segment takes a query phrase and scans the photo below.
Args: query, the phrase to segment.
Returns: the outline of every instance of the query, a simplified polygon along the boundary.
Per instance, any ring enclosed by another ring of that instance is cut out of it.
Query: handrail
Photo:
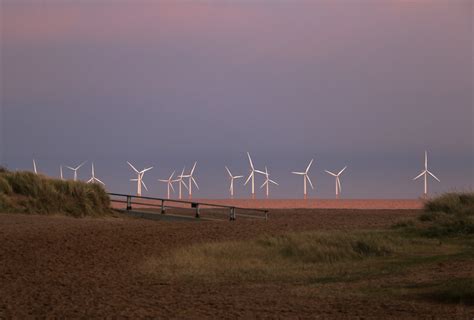
[[[165,202],[170,202],[186,204],[192,205],[190,206],[196,210],[195,218],[200,218],[200,206],[204,206],[230,209],[229,219],[232,221],[236,219],[236,210],[243,210],[261,212],[265,213],[265,220],[269,219],[268,218],[268,210],[264,209],[243,208],[243,207],[232,206],[208,203],[196,201],[191,201],[172,199],[158,198],[154,197],[140,196],[126,194],[112,193],[108,193],[109,196],[126,197],[126,201],[115,200],[111,199],[112,202],[126,203],[126,210],[132,210],[132,204],[143,205],[148,205],[154,207],[161,207],[161,213],[164,214],[165,212]],[[137,202],[132,202],[133,198],[148,200],[161,201],[161,205],[149,203]],[[242,215],[242,216],[254,218],[264,218],[259,216]]]

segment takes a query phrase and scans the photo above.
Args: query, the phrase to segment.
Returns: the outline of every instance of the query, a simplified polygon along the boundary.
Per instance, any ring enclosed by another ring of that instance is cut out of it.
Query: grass
[[[423,214],[417,219],[402,221],[387,230],[377,230],[344,232],[340,231],[322,232],[318,231],[286,234],[277,236],[262,236],[255,240],[208,243],[179,248],[166,255],[150,257],[143,263],[142,269],[144,273],[161,281],[195,283],[219,282],[230,283],[285,283],[290,285],[310,288],[370,280],[379,280],[379,285],[371,288],[364,292],[363,285],[353,293],[370,296],[370,292],[388,297],[419,298],[436,302],[472,305],[474,290],[473,278],[463,279],[449,279],[450,275],[437,274],[437,280],[419,287],[404,283],[405,287],[400,287],[400,283],[382,284],[384,279],[393,279],[398,276],[403,285],[405,276],[413,272],[422,272],[427,267],[436,268],[441,264],[458,264],[470,266],[474,264],[474,236],[471,228],[473,213],[472,209],[473,194],[449,194],[427,202]]]
[[[11,172],[2,168],[0,171],[0,212],[21,213],[50,214],[63,214],[76,217],[93,216],[99,216],[111,213],[110,204],[110,200],[106,192],[100,185],[81,182],[67,181],[52,179],[42,175],[37,175],[30,172]]]
[[[368,231],[351,233],[337,232],[315,232],[295,233],[279,236],[266,236],[255,240],[226,242],[197,245],[178,249],[168,256],[150,258],[144,265],[144,271],[164,280],[205,281],[269,281],[315,283],[322,282],[349,281],[363,277],[374,276],[402,268],[414,258],[421,259],[424,255],[449,254],[455,253],[458,247],[451,245],[439,246],[437,241],[430,239],[408,239],[393,231]]]

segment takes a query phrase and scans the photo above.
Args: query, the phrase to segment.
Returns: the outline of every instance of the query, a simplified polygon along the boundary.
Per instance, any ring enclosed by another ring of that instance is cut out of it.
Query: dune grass
[[[409,233],[426,237],[437,238],[474,236],[474,193],[448,193],[425,202],[424,211],[417,220],[405,221],[394,226],[394,228],[404,230]]]
[[[448,195],[427,203],[422,216],[416,219],[399,223],[391,229],[347,232],[340,231],[324,232],[318,231],[286,234],[275,236],[262,236],[254,240],[207,243],[178,248],[162,256],[153,256],[145,260],[142,266],[142,272],[156,280],[168,282],[205,283],[211,282],[260,284],[276,283],[309,288],[313,288],[333,284],[382,279],[410,274],[440,264],[458,262],[462,264],[474,265],[474,238],[469,230],[456,227],[472,217],[471,206],[472,194],[466,195]],[[452,282],[448,275],[423,286],[422,290],[405,282],[369,288],[372,293],[391,297],[400,298],[403,290],[403,298],[419,298],[436,302],[471,304],[474,293],[472,278]],[[363,285],[356,294],[371,295],[363,291]]]
[[[111,213],[110,204],[110,200],[105,190],[100,185],[94,184],[88,184],[83,182],[65,181],[54,179],[41,175],[37,175],[30,172],[11,172],[2,168],[0,171],[0,212],[42,214],[62,214],[77,217],[106,215]]]
[[[451,254],[457,251],[457,246],[447,245],[439,247],[437,241],[430,239],[406,239],[397,232],[383,231],[374,231],[346,233],[338,231],[336,232],[316,232],[294,233],[278,236],[267,236],[252,240],[202,244],[178,249],[165,257],[153,257],[147,260],[143,267],[145,272],[163,280],[204,281],[245,281],[256,282],[267,281],[311,283],[326,282],[349,281],[390,271],[408,265],[414,261],[422,261],[424,257],[440,254]]]

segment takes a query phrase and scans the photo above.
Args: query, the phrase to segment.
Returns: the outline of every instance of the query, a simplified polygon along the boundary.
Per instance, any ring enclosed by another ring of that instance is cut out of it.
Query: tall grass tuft
[[[64,214],[75,217],[94,216],[106,215],[111,213],[110,204],[110,200],[105,190],[100,185],[81,182],[65,181],[54,179],[28,172],[10,172],[2,168],[0,171],[0,212],[26,213],[47,214]]]
[[[426,236],[433,237],[459,236],[474,235],[474,193],[447,193],[426,202],[424,212],[418,219],[423,223],[421,233]]]

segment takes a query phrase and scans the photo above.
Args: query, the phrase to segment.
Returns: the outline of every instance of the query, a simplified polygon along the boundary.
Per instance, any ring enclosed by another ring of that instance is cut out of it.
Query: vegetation
[[[294,233],[275,236],[263,236],[254,240],[225,242],[201,244],[177,249],[165,256],[148,258],[143,265],[143,272],[162,281],[209,282],[220,282],[279,283],[290,282],[308,288],[321,285],[342,283],[350,281],[388,279],[398,274],[408,274],[412,271],[447,263],[466,263],[471,266],[474,262],[474,240],[472,229],[472,194],[449,194],[428,202],[423,213],[418,219],[400,222],[389,230],[316,232]],[[438,302],[472,304],[474,293],[473,278],[451,281],[448,275],[439,274],[440,279],[428,284],[422,284],[422,289],[411,283],[404,284],[403,290],[394,285],[386,285],[377,289],[369,288],[370,293],[382,289],[384,296],[407,296],[411,298],[420,298]],[[369,294],[361,287],[359,294]]]
[[[1,167],[0,172],[0,212],[24,213],[47,214],[64,214],[75,217],[94,216],[99,216],[111,213],[109,197],[106,192],[100,185],[94,184],[87,184],[83,182],[65,181],[54,179],[28,172],[10,172]]]

